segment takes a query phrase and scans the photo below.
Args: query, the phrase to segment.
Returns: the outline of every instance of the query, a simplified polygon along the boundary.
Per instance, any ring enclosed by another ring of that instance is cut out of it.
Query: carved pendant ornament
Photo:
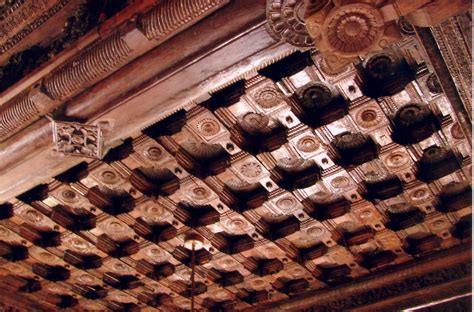
[[[83,157],[100,159],[102,155],[103,138],[101,129],[97,126],[71,122],[55,122],[53,124],[53,136],[57,151],[65,154],[69,154]]]

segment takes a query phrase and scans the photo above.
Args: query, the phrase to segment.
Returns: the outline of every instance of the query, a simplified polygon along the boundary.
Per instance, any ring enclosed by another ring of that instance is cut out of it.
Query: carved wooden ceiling
[[[103,130],[100,125],[67,120],[54,120],[53,131],[57,152],[79,157],[84,161],[24,193],[0,204],[0,280],[5,290],[25,294],[25,302],[46,301],[46,306],[74,310],[159,311],[190,310],[190,252],[183,248],[185,234],[193,230],[204,237],[204,248],[196,253],[196,307],[203,310],[254,310],[319,289],[327,289],[380,273],[434,253],[470,243],[471,231],[471,142],[463,133],[463,126],[438,80],[432,63],[412,28],[404,26],[401,39],[381,51],[367,55],[337,70],[330,67],[315,49],[290,50],[261,66],[255,66],[228,83],[206,90],[210,96],[166,113],[167,117],[133,134],[111,149],[103,147]]]

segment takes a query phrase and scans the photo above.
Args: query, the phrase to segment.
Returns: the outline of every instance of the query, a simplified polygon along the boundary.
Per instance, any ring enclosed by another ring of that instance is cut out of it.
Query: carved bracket
[[[99,126],[82,124],[75,122],[63,122],[53,121],[53,137],[56,151],[61,153],[90,158],[98,159],[102,159],[103,143],[103,137],[102,132]]]

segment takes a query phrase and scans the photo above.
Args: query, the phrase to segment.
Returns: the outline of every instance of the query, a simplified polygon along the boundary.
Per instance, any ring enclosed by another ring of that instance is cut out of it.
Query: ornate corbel
[[[101,129],[98,125],[89,125],[76,122],[70,122],[56,121],[52,120],[53,136],[56,152],[64,154],[96,159],[101,159],[103,155],[103,133]]]

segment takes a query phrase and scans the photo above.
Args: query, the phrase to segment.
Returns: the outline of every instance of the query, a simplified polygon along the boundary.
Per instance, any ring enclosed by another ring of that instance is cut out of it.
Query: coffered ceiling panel
[[[381,52],[359,60],[337,71],[328,68],[317,51],[296,52],[212,93],[208,100],[181,110],[149,127],[108,152],[103,159],[85,162],[0,206],[0,273],[2,281],[17,290],[60,307],[78,310],[169,311],[190,309],[191,253],[183,247],[185,234],[194,231],[203,236],[204,248],[196,252],[196,304],[199,309],[232,310],[257,309],[261,304],[292,298],[309,290],[322,289],[376,273],[442,249],[448,249],[470,239],[471,197],[471,148],[449,103],[439,86],[431,64],[415,36],[405,34],[403,40]],[[88,132],[79,123],[57,121],[62,134],[58,139],[82,145]],[[65,152],[75,153],[65,144]],[[92,143],[90,153],[98,152]]]

